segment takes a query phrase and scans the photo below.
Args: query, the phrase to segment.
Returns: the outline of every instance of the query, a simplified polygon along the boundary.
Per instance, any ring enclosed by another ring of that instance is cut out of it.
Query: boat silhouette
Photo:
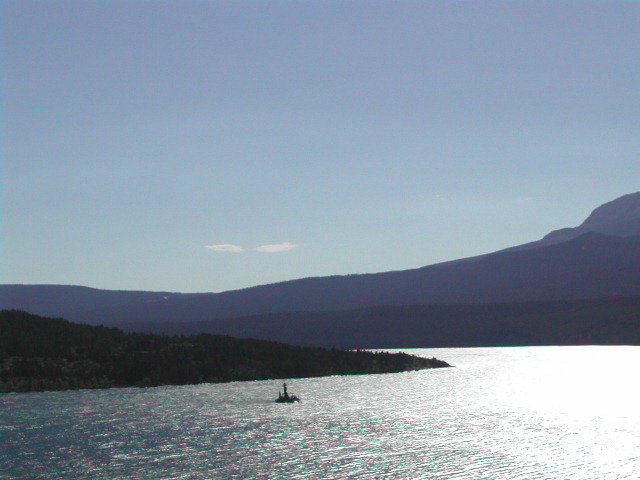
[[[298,402],[301,400],[300,399],[297,395],[288,393],[287,388],[286,382],[284,383],[283,384],[283,388],[284,392],[279,392],[278,398],[274,402],[281,403],[291,403]]]

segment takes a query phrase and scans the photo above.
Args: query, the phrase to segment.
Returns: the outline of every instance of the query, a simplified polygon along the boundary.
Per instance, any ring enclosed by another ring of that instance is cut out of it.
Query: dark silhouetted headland
[[[29,391],[140,386],[174,385],[283,378],[295,378],[355,374],[389,373],[449,366],[446,362],[399,353],[394,353],[301,347],[268,341],[242,339],[204,334],[193,336],[166,336],[124,332],[119,329],[75,324],[62,319],[45,318],[18,311],[1,311],[0,316],[0,392]]]

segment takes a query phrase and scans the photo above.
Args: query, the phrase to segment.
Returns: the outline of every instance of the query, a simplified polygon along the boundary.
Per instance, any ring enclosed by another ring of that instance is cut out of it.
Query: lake
[[[640,394],[637,389],[640,366],[640,347],[616,346],[581,346],[577,347],[534,347],[402,350],[414,354],[442,359],[456,367],[395,374],[294,379],[288,381],[289,391],[302,396],[301,404],[278,404],[273,402],[282,386],[280,380],[171,387],[114,389],[0,395],[0,479],[341,479],[545,479],[640,479]]]

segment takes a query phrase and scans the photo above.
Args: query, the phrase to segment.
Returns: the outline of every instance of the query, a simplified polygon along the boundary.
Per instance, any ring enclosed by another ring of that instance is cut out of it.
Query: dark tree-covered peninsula
[[[450,366],[445,362],[434,358],[428,359],[401,353],[376,352],[294,346],[265,340],[240,339],[227,336],[204,334],[189,336],[173,336],[124,332],[115,328],[71,323],[67,320],[46,318],[15,310],[0,311],[0,392],[16,392],[115,387],[173,385],[356,374],[388,373]]]

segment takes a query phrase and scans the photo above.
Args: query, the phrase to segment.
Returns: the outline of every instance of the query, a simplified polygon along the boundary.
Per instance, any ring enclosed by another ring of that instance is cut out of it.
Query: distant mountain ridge
[[[408,270],[370,274],[308,278],[220,293],[188,294],[173,294],[149,292],[131,292],[93,291],[92,295],[100,297],[99,301],[88,301],[87,290],[75,301],[72,291],[66,290],[66,301],[46,302],[58,287],[6,285],[0,287],[1,308],[16,308],[40,315],[61,316],[73,321],[95,324],[121,325],[137,322],[195,322],[226,318],[300,311],[317,312],[348,310],[381,306],[492,303],[589,299],[608,297],[630,297],[640,295],[640,192],[630,194],[596,208],[580,226],[555,231],[538,241],[485,255]]]
[[[95,289],[90,287],[69,285],[32,285],[11,284],[7,285],[0,285],[0,309],[22,309],[38,315],[47,316],[60,316],[65,317],[82,316],[84,312],[119,306],[138,305],[178,298],[190,298],[199,294],[187,294],[171,292],[157,292]]]

